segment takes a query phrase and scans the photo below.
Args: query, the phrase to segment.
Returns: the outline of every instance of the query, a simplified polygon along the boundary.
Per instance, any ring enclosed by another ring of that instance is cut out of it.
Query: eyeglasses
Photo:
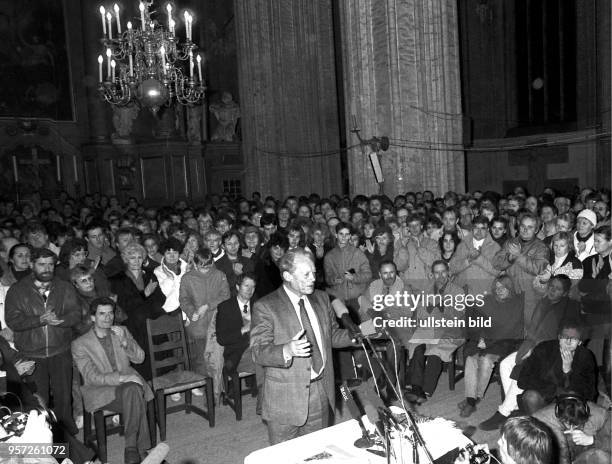
[[[87,283],[94,282],[94,281],[93,277],[85,277],[78,279],[78,282],[81,283]]]

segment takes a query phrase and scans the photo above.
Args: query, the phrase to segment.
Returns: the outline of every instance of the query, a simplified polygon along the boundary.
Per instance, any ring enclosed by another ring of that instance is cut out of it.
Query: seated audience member
[[[550,237],[557,233],[556,220],[558,213],[557,208],[552,204],[543,204],[540,209],[540,219],[543,225],[537,235],[538,239],[544,240],[548,237]]]
[[[600,227],[604,226],[611,227],[611,220],[609,206],[607,202],[603,200],[598,200],[595,204],[592,209],[596,214],[598,221],[596,227]]]
[[[231,374],[238,372],[255,372],[251,357],[249,348],[251,321],[251,312],[256,283],[256,279],[252,274],[244,273],[239,276],[235,283],[235,296],[219,304],[216,325],[217,340],[224,348],[224,370]]]
[[[361,321],[366,321],[375,317],[379,316],[386,320],[399,320],[400,318],[409,314],[410,308],[406,307],[398,306],[394,303],[390,305],[384,303],[385,296],[390,295],[404,295],[405,283],[397,276],[397,269],[393,261],[385,260],[380,263],[378,271],[378,279],[372,281],[364,293],[360,298],[360,306],[359,315]],[[411,332],[408,328],[390,328],[387,329],[394,337],[402,342],[402,345],[407,346],[410,338]]]
[[[205,361],[205,352],[212,352],[216,345],[216,339],[212,340],[215,333],[215,321],[218,305],[230,297],[230,292],[225,274],[216,268],[211,251],[203,247],[194,254],[195,268],[185,274],[181,280],[179,295],[180,308],[186,316],[185,330],[188,338],[191,370],[205,376],[215,374],[220,382],[222,365],[222,355],[221,350],[215,350],[215,359],[220,365],[207,365]],[[195,392],[198,396],[203,391],[199,390]],[[214,367],[215,372],[207,372]]]
[[[441,260],[437,260],[432,265],[432,280],[429,288],[425,292],[426,301],[422,304],[412,313],[417,322],[417,328],[413,334],[408,346],[409,358],[408,370],[409,384],[407,388],[407,397],[409,401],[422,403],[432,396],[437,384],[442,368],[442,363],[451,361],[452,355],[464,342],[465,338],[463,329],[446,323],[464,319],[464,307],[455,306],[455,299],[459,296],[464,298],[464,291],[450,281],[448,264]],[[441,327],[437,326],[433,321],[437,321]]]
[[[497,252],[502,248],[493,240],[488,231],[488,220],[482,216],[478,216],[473,223],[471,236],[459,243],[455,252],[449,263],[451,273],[454,277],[453,283],[465,289],[466,293],[474,295],[484,294],[490,291],[494,280],[500,272],[493,267],[492,261]]]
[[[358,309],[357,299],[365,290],[372,277],[369,263],[365,254],[360,250],[349,243],[353,227],[347,223],[339,223],[336,227],[336,233],[337,241],[336,246],[325,255],[324,262],[325,277],[328,285],[328,293],[343,301],[349,308]]]
[[[582,262],[578,260],[573,249],[573,243],[571,234],[567,232],[557,232],[552,238],[551,242],[552,254],[548,264],[543,272],[536,276],[533,283],[535,290],[541,292],[545,291],[546,285],[552,276],[560,274],[568,275],[572,282],[573,288],[575,288],[583,275],[583,267]]]
[[[492,218],[490,222],[490,234],[493,240],[502,248],[508,238],[508,221],[505,217],[501,216],[497,216]]]
[[[593,237],[595,254],[584,259],[583,263],[584,276],[578,285],[578,289],[581,295],[581,305],[587,327],[589,331],[588,336],[592,341],[604,339],[610,340],[612,285],[612,244],[611,229],[608,225],[594,230]],[[601,349],[593,347],[599,360]]]
[[[224,254],[224,250],[221,245],[222,245],[222,235],[215,229],[209,229],[205,235],[204,240],[206,247],[210,250],[212,254],[213,260],[215,262],[222,258]]]
[[[262,249],[262,238],[260,230],[256,226],[248,225],[244,229],[243,233],[244,243],[244,248],[242,248],[242,255],[246,258],[251,258],[255,264],[260,257]]]
[[[240,236],[238,231],[234,230],[230,230],[222,236],[224,250],[225,250],[224,256],[215,263],[215,267],[226,275],[231,294],[236,295],[236,285],[241,276],[246,273],[252,273],[254,270],[253,261],[243,256],[240,251]]]
[[[180,256],[183,250],[184,246],[178,239],[171,237],[160,244],[160,251],[163,256],[161,263],[154,271],[156,277],[160,288],[165,298],[162,308],[166,313],[170,313],[179,309],[179,291],[182,277],[189,271],[189,264],[182,260]]]
[[[315,223],[309,231],[306,248],[312,252],[315,264],[316,274],[315,289],[324,290],[326,286],[325,280],[324,263],[324,256],[333,248],[333,244],[331,240],[331,234],[326,224]]]
[[[288,240],[282,233],[274,233],[264,246],[264,250],[261,255],[261,257],[255,264],[255,274],[257,278],[256,293],[258,299],[276,290],[282,283],[281,272],[279,266],[280,259],[287,252],[288,246]]]
[[[126,327],[114,325],[115,302],[108,298],[100,298],[93,301],[90,308],[93,325],[91,330],[72,342],[72,351],[74,360],[83,380],[82,393],[86,410],[92,413],[99,409],[109,410],[122,414],[124,427],[125,445],[124,457],[126,464],[138,464],[151,445],[146,412],[146,403],[154,398],[152,391],[145,380],[131,367],[131,363],[138,364],[144,361],[144,352],[134,339]]]
[[[522,407],[527,413],[532,414],[553,401],[556,395],[570,391],[574,392],[586,399],[592,401],[596,399],[597,393],[597,380],[595,360],[590,350],[582,346],[583,329],[578,322],[566,321],[560,327],[558,340],[545,341],[536,346],[529,357],[524,360],[518,376],[518,387],[525,391],[521,394]]]
[[[196,251],[202,247],[203,247],[203,243],[199,234],[196,229],[188,228],[187,231],[187,235],[184,244],[183,252],[181,253],[180,258],[187,263],[190,267],[193,266],[193,257]],[[197,223],[195,218],[189,219]]]
[[[476,409],[476,404],[482,399],[488,386],[495,363],[502,359],[515,350],[523,335],[523,318],[520,297],[516,295],[512,281],[509,277],[504,276],[496,278],[493,285],[493,295],[486,295],[482,307],[474,306],[466,309],[466,317],[476,320],[480,317],[491,320],[490,327],[467,328],[467,340],[464,350],[465,362],[464,366],[465,398],[459,405],[461,417],[469,417]]]
[[[530,213],[525,213],[520,216],[518,236],[507,241],[504,246],[493,258],[493,267],[499,271],[503,271],[512,278],[517,292],[523,294],[524,321],[531,321],[538,298],[533,287],[533,278],[544,270],[549,261],[549,249],[536,236],[539,218]]]
[[[136,242],[136,239],[133,230],[129,227],[124,227],[117,230],[115,234],[115,247],[117,251],[116,255],[105,264],[103,268],[104,272],[109,279],[118,275],[122,274],[125,268],[125,262],[122,256],[124,251],[131,243]],[[142,260],[146,259],[146,253]]]
[[[143,264],[143,269],[146,271],[153,272],[161,263],[163,256],[159,251],[160,239],[158,235],[154,234],[144,234],[142,237],[142,244],[146,250],[147,254],[145,261]]]
[[[533,314],[531,321],[526,321],[526,336],[518,351],[517,358],[517,363],[519,363],[528,356],[530,351],[537,345],[542,342],[556,339],[560,325],[564,321],[571,320],[577,322],[581,320],[580,308],[579,303],[569,297],[571,282],[569,277],[563,274],[559,274],[552,277],[548,282],[545,295],[539,301]]]
[[[543,342],[557,340],[561,324],[568,320],[581,321],[580,309],[578,303],[568,297],[571,282],[567,276],[561,274],[551,278],[548,283],[546,294],[538,303],[531,321],[526,321],[526,333],[525,338],[516,351],[502,359],[499,370],[504,392],[504,400],[493,416],[479,425],[482,430],[494,430],[518,408],[517,399],[522,392],[518,385],[517,380],[523,361],[527,359],[537,345]]]
[[[406,248],[402,246],[401,241],[395,241],[392,229],[387,225],[380,225],[373,233],[375,243],[373,251],[366,250],[365,254],[368,260],[371,270],[379,269],[381,261],[394,261],[398,272],[403,272],[408,266],[409,257]]]
[[[59,261],[56,267],[56,275],[60,278],[66,281],[71,281],[70,274],[71,270],[80,265],[83,265],[92,268],[92,274],[97,289],[104,294],[110,293],[110,285],[106,276],[99,268],[95,267],[95,263],[88,259],[88,251],[87,242],[83,239],[75,238],[66,241],[62,246],[59,253]]]
[[[23,234],[23,238],[27,244],[29,244],[33,249],[42,248],[48,249],[58,256],[60,250],[59,247],[54,244],[49,240],[49,236],[46,228],[43,224],[36,222],[30,222],[24,229]]]
[[[588,209],[583,209],[578,215],[576,221],[576,231],[574,234],[574,247],[577,257],[580,261],[584,261],[588,257],[597,253],[594,246],[594,240],[593,231],[597,223],[597,218],[595,213]]]
[[[9,286],[20,280],[31,273],[31,254],[32,250],[30,246],[24,243],[18,243],[11,247],[8,252],[8,266],[6,274],[3,277],[3,282]]]
[[[578,395],[570,392],[556,397],[555,402],[537,411],[533,416],[548,425],[554,434],[558,448],[558,464],[608,464],[612,461],[611,448],[611,412],[592,402],[585,400]]]
[[[459,218],[457,210],[452,205],[443,210],[442,217],[442,227],[444,233],[456,234],[459,239],[463,240],[469,236],[469,231],[463,229],[459,224]]]
[[[95,262],[99,262],[104,266],[118,254],[110,246],[110,242],[105,231],[106,227],[104,223],[92,221],[85,228],[85,238],[88,243],[88,258]]]
[[[274,213],[265,213],[261,218],[260,223],[260,227],[263,233],[264,244],[268,242],[273,234],[277,232],[277,224],[278,224],[276,216]]]
[[[442,235],[438,240],[438,244],[440,251],[440,259],[449,264],[454,255],[458,245],[461,241],[458,235],[454,232],[444,231]],[[466,240],[470,237],[468,236]]]

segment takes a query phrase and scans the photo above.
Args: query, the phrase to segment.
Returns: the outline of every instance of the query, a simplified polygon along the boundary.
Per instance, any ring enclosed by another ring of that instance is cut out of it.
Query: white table
[[[302,464],[304,460],[326,451],[333,455],[333,458],[307,461],[306,464],[335,464],[339,463],[364,464],[386,464],[386,459],[354,446],[355,440],[361,437],[361,431],[357,420],[350,420],[331,427],[282,443],[255,451],[245,458],[244,464]],[[420,431],[434,459],[438,458],[456,447],[462,447],[472,442],[459,431],[452,427],[449,422],[442,419],[436,419],[431,422],[419,424]],[[411,449],[404,448],[403,453],[407,463],[411,461]],[[426,462],[425,457],[421,454],[421,462]],[[364,421],[369,429],[369,423],[364,416]]]

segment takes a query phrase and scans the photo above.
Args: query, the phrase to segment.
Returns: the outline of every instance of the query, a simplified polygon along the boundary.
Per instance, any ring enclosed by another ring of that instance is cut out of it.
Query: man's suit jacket
[[[88,412],[93,412],[112,402],[115,398],[115,388],[120,385],[119,375],[134,374],[141,378],[145,394],[145,400],[150,401],[154,396],[146,381],[131,367],[130,362],[138,364],[144,361],[144,352],[136,342],[128,330],[123,327],[126,334],[127,346],[124,350],[120,345],[120,339],[114,333],[110,332],[117,370],[113,369],[104,349],[93,329],[83,335],[72,342],[72,350],[73,358],[83,379],[82,391],[85,408]]]
[[[301,426],[305,424],[308,414],[308,404],[312,362],[310,357],[306,358],[295,357],[286,362],[283,354],[283,345],[291,340],[302,328],[293,305],[282,285],[281,287],[255,303],[252,314],[251,337],[250,343],[254,362],[264,366],[262,418],[288,425]],[[321,332],[322,346],[321,351],[325,361],[322,382],[332,410],[335,406],[334,375],[333,368],[332,349],[352,345],[347,331],[339,328],[327,295],[323,292],[316,290],[308,299],[317,317]]]
[[[249,333],[242,334],[241,330],[243,323],[242,314],[236,297],[232,296],[227,300],[221,303],[218,307],[216,326],[217,341],[224,347],[224,358],[231,361],[233,367],[238,366],[240,358],[249,345]],[[252,300],[249,307],[253,308]]]

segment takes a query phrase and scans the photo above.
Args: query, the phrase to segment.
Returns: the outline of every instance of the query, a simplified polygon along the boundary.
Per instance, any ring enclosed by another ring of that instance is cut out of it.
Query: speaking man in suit
[[[351,338],[347,330],[340,329],[330,305],[329,297],[323,292],[314,290],[315,278],[315,267],[312,254],[302,248],[286,252],[279,262],[283,283],[278,289],[256,302],[253,309],[250,344],[252,349],[253,360],[264,368],[262,416],[268,428],[270,444],[276,444],[327,427],[330,413],[334,411],[335,401],[332,347],[343,347],[351,345]]]
[[[144,361],[144,352],[125,327],[113,325],[115,305],[114,301],[106,297],[93,299],[89,308],[94,325],[91,330],[72,342],[72,350],[73,358],[83,379],[82,391],[85,409],[91,413],[102,408],[123,414],[125,442],[124,458],[126,464],[140,463],[144,452],[150,448],[150,438],[146,412],[146,402],[153,399],[153,393],[144,379],[130,366],[130,362],[138,364]]]

